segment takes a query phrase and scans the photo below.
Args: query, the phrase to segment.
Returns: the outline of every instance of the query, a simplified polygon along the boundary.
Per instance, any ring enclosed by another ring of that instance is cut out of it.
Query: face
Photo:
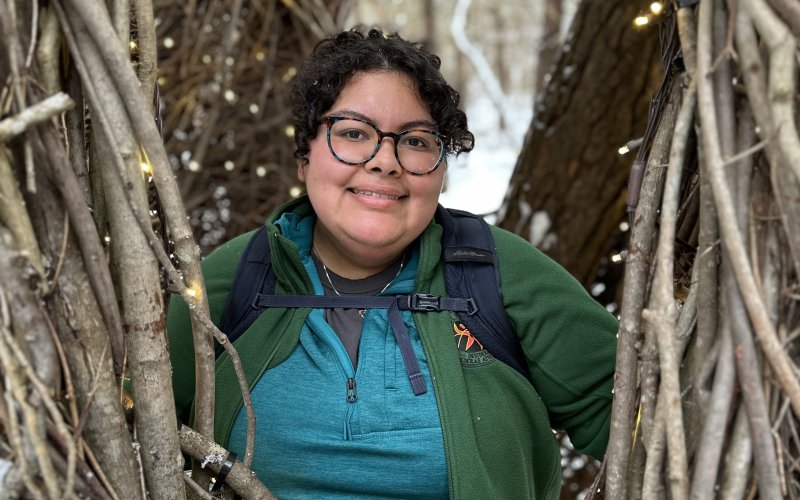
[[[298,178],[304,183],[318,218],[314,233],[314,247],[327,266],[339,274],[351,278],[362,277],[392,262],[419,236],[433,217],[442,186],[445,169],[444,164],[430,174],[415,176],[402,169],[395,156],[392,138],[384,138],[376,155],[363,165],[349,165],[341,162],[331,154],[327,141],[327,126],[321,125],[310,145],[308,164],[298,166]],[[369,120],[384,132],[401,132],[410,128],[436,128],[430,113],[420,100],[413,82],[404,74],[392,71],[372,71],[359,73],[352,77],[326,115],[349,116]]]

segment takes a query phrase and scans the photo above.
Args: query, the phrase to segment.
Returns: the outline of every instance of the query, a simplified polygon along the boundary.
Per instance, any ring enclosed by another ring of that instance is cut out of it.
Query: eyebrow
[[[403,123],[399,127],[400,131],[421,127],[427,127],[432,129],[436,129],[436,123],[429,120],[415,120]],[[345,116],[359,119],[377,127],[377,125],[375,121],[367,116],[355,111],[347,110],[341,110],[332,114],[339,116]]]

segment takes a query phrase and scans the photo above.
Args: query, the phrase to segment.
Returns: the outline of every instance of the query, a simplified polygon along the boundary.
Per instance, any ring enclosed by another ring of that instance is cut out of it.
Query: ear
[[[306,183],[306,174],[305,170],[307,166],[307,164],[303,165],[301,161],[297,161],[297,174],[298,180],[302,183]]]

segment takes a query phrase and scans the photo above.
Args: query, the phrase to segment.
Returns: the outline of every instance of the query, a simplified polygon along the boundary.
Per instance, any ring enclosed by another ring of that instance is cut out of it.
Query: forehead
[[[420,97],[416,82],[404,73],[390,70],[360,72],[353,75],[341,91],[329,112],[351,111],[366,116],[375,121],[380,125],[390,125],[397,122],[432,120],[427,106]]]

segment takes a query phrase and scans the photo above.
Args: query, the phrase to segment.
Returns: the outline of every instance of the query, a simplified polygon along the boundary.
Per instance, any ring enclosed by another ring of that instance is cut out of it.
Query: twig
[[[45,272],[41,254],[28,212],[25,208],[25,203],[9,161],[6,148],[0,144],[0,222],[10,231],[18,250],[27,260],[40,278],[42,283],[46,286]]]
[[[703,430],[700,434],[700,441],[695,459],[691,488],[691,499],[698,499],[713,498],[715,486],[727,428],[727,421],[731,414],[730,409],[733,402],[733,395],[735,384],[735,366],[731,333],[728,325],[723,325],[720,334],[721,338],[720,351],[714,377],[714,382],[710,400],[706,405],[707,409]]]
[[[154,88],[156,80],[157,64],[157,47],[152,0],[133,0],[133,4],[137,33],[139,59],[137,69],[137,75],[141,84],[141,90],[146,102],[153,103]]]
[[[207,467],[215,473],[219,472],[229,452],[221,446],[190,428],[182,424],[179,430],[182,451],[196,460],[205,462]],[[261,483],[252,471],[240,461],[236,459],[226,478],[226,483],[242,497],[250,499],[268,500],[275,498],[266,486]]]
[[[69,212],[65,210],[64,215],[64,224],[63,222],[64,232],[61,247],[57,264],[51,281],[54,283],[57,282],[59,276],[63,265],[66,252],[67,245],[69,237]]]
[[[765,139],[750,147],[732,156],[723,159],[723,165],[729,165],[735,163],[752,155],[762,150],[769,143],[769,139]]]
[[[30,8],[32,16],[31,23],[30,43],[24,65],[26,69],[30,68],[36,49],[37,40],[38,36],[37,35],[39,24],[39,10],[38,0],[31,0],[31,8]]]
[[[770,56],[768,85],[770,105],[778,136],[778,144],[786,162],[800,183],[800,140],[795,122],[794,107],[796,51],[797,42],[781,19],[773,13],[765,0],[740,0],[752,18],[759,33],[769,48]]]
[[[31,126],[48,120],[72,108],[75,104],[71,97],[61,91],[25,109],[14,116],[4,119],[0,123],[0,142],[5,142],[23,133]]]
[[[731,499],[736,498],[740,499],[744,497],[744,493],[749,479],[750,466],[752,461],[752,442],[749,432],[749,424],[744,406],[740,406],[737,412],[726,456],[725,465],[720,481],[721,485],[718,498]]]
[[[205,500],[213,500],[215,499],[194,480],[189,476],[184,474],[183,477],[184,483],[188,485],[199,497]]]
[[[768,0],[771,6],[787,23],[796,37],[800,38],[800,4],[791,0]]]

